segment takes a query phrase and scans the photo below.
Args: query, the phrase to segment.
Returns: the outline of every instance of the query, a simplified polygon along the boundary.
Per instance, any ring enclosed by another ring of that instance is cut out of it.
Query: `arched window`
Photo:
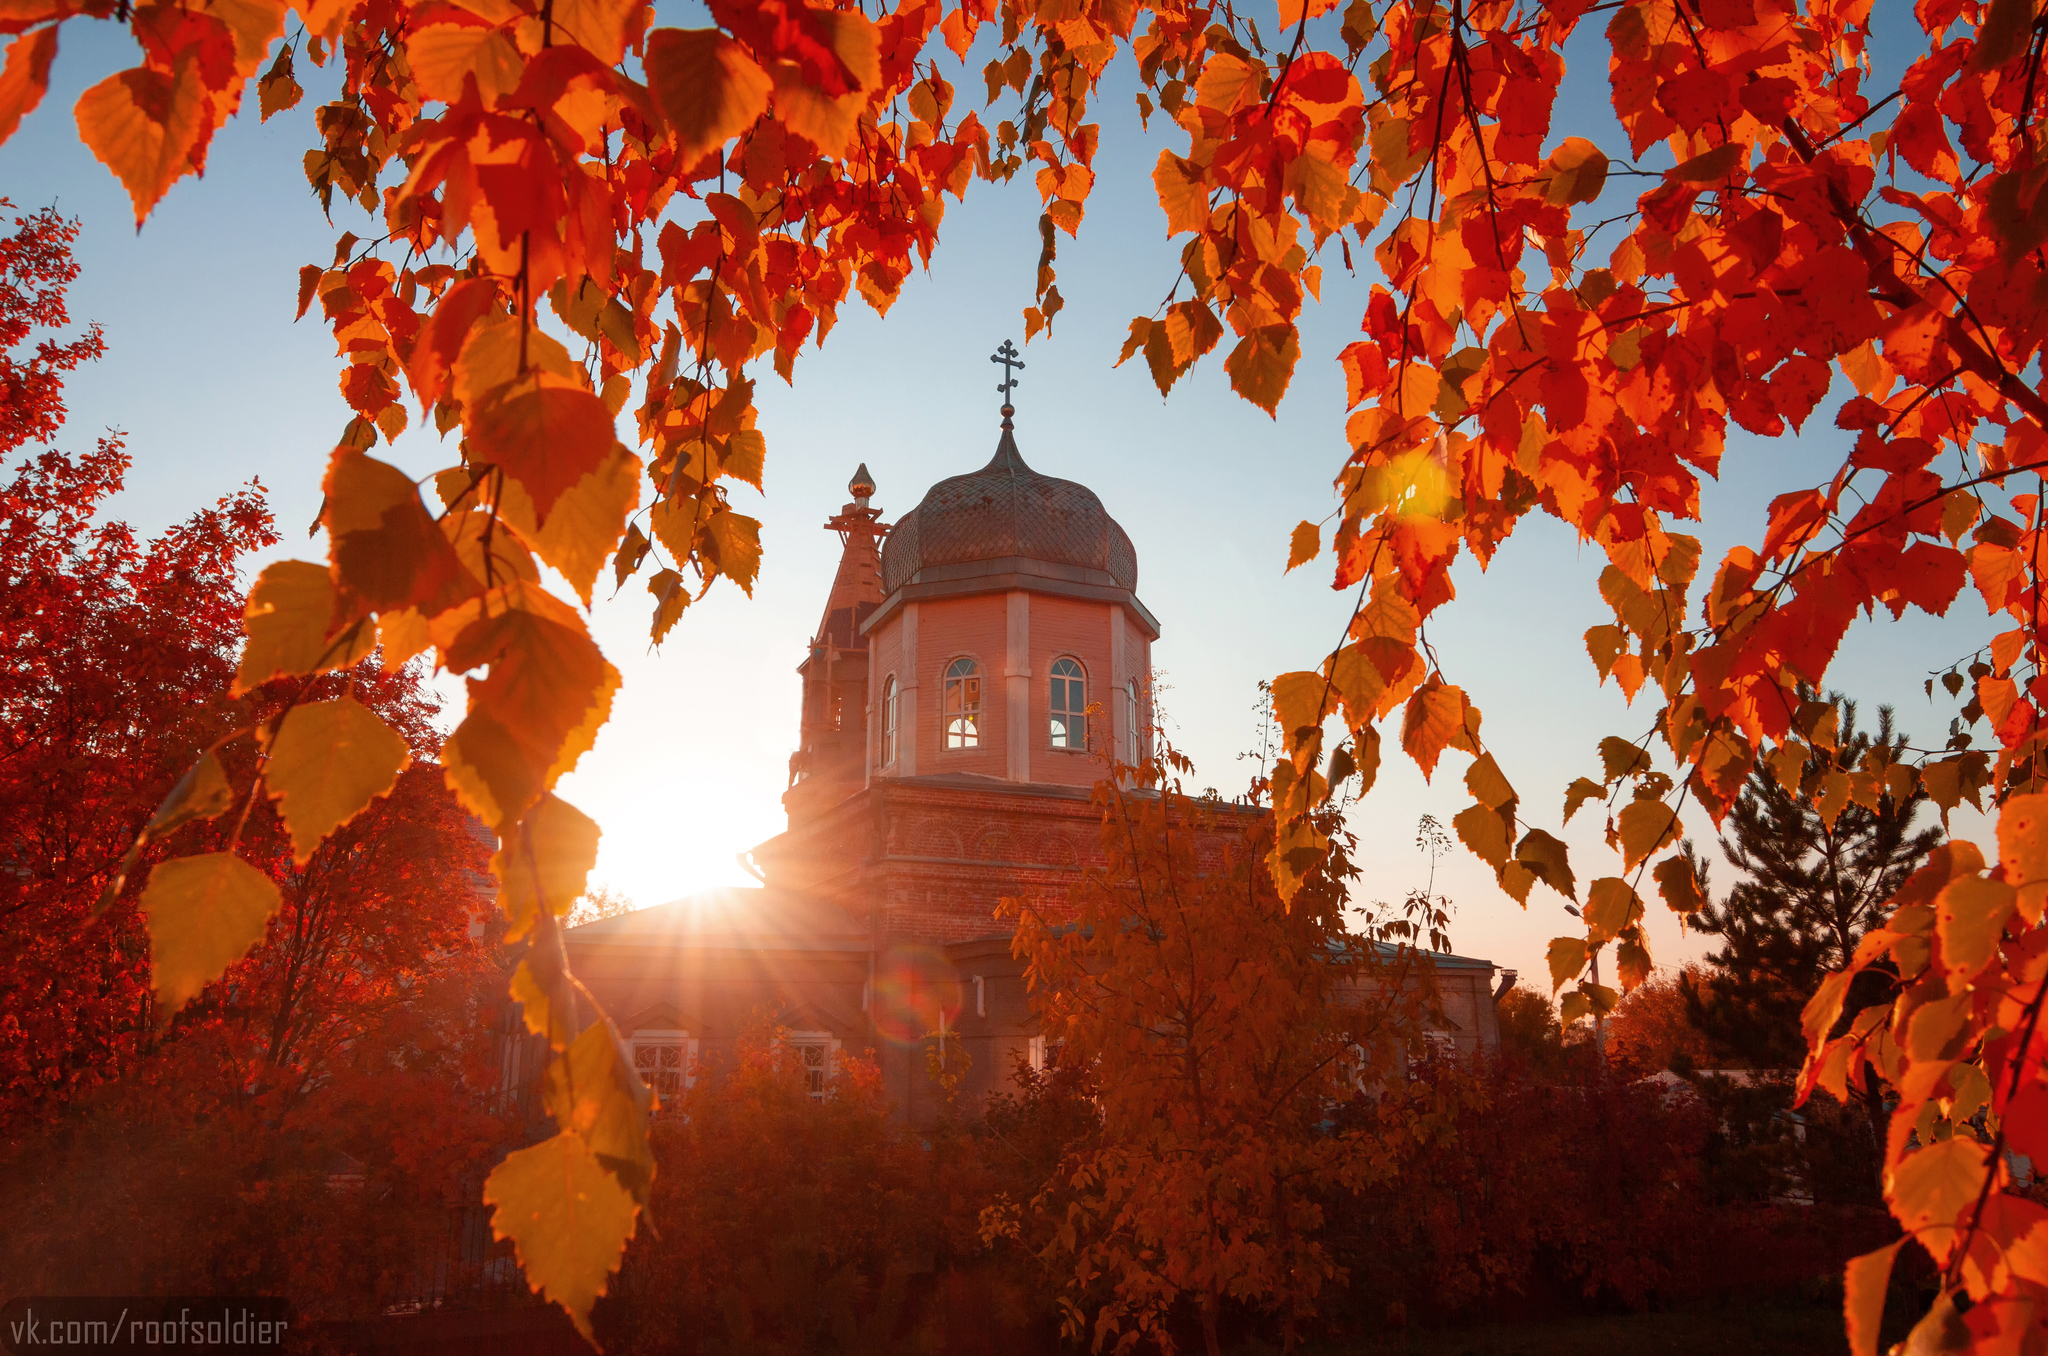
[[[1087,745],[1086,716],[1086,683],[1082,668],[1073,658],[1061,658],[1053,663],[1050,680],[1050,738],[1052,747],[1064,749],[1085,749]]]
[[[1126,743],[1126,760],[1135,764],[1140,757],[1138,683],[1134,677],[1128,683],[1123,694],[1125,739]]]
[[[886,767],[895,765],[898,755],[899,692],[896,678],[891,674],[884,680],[882,700],[882,765]]]
[[[944,747],[948,749],[978,748],[978,735],[981,710],[981,691],[977,665],[973,659],[963,657],[953,661],[947,668],[944,683]]]

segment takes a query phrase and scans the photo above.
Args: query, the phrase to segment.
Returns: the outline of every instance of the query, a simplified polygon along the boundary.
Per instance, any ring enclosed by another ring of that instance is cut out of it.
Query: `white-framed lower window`
[[[809,1095],[822,1100],[825,1095],[834,1072],[835,1055],[840,1043],[827,1032],[813,1031],[791,1031],[785,1038],[786,1046],[792,1051]]]
[[[643,1029],[634,1031],[629,1042],[635,1071],[654,1092],[662,1104],[674,1102],[692,1082],[696,1043],[684,1030]]]
[[[1027,1048],[1027,1061],[1031,1070],[1037,1073],[1045,1073],[1057,1068],[1061,1060],[1065,1044],[1064,1037],[1049,1041],[1042,1034],[1029,1037]]]
[[[896,676],[892,674],[885,678],[882,691],[882,767],[893,767],[898,760],[899,702],[899,691]]]

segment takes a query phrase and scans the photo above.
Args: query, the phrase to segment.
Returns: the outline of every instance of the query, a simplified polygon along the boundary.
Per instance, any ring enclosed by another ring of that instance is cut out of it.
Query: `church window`
[[[885,679],[883,688],[882,711],[882,763],[884,767],[893,766],[897,761],[898,747],[899,692],[896,677],[892,674]]]
[[[1139,757],[1138,723],[1139,711],[1138,685],[1135,678],[1128,682],[1122,695],[1124,710],[1124,726],[1126,746],[1125,758],[1127,762],[1136,763]]]
[[[953,661],[947,668],[944,685],[945,748],[950,749],[966,749],[978,747],[979,722],[981,713],[981,687],[977,664],[973,659],[963,657]]]
[[[1061,658],[1052,665],[1050,683],[1050,731],[1052,748],[1083,749],[1087,746],[1086,690],[1085,676],[1078,662],[1070,658]]]
[[[664,1110],[672,1105],[692,1082],[691,1067],[695,1044],[685,1032],[673,1030],[641,1030],[634,1032],[631,1044],[635,1071],[656,1094]]]
[[[829,1081],[833,1074],[834,1052],[838,1042],[825,1032],[791,1032],[787,1039],[787,1046],[793,1053],[807,1092],[812,1098],[821,1099],[825,1096]]]

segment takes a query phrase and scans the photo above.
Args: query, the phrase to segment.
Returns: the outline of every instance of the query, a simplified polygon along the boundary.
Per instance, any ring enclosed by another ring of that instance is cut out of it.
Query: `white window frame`
[[[1052,662],[1048,682],[1048,723],[1046,727],[1050,746],[1053,750],[1079,752],[1088,749],[1088,680],[1086,667],[1072,655],[1061,655]],[[1077,707],[1073,702],[1074,685],[1077,681],[1080,687],[1080,701]],[[1072,672],[1062,672],[1063,665]]]
[[[627,1041],[635,1072],[656,1094],[659,1103],[666,1103],[679,1098],[694,1082],[698,1042],[683,1029],[636,1029]],[[660,1053],[666,1050],[677,1051],[678,1063],[664,1065]],[[673,1079],[672,1091],[663,1092],[661,1083]],[[648,1058],[643,1062],[642,1051],[647,1051]]]
[[[1126,763],[1135,764],[1139,761],[1139,712],[1140,708],[1137,678],[1131,678],[1123,690],[1122,697],[1125,710]]]
[[[959,655],[949,660],[943,673],[941,712],[941,749],[948,752],[973,750],[980,748],[979,729],[983,713],[982,677],[977,659],[969,655]],[[971,685],[973,701],[967,700]],[[956,709],[956,692],[959,699]]]
[[[895,674],[891,673],[885,677],[882,690],[882,767],[892,767],[897,761],[900,743],[899,718],[900,688]]]
[[[826,1031],[787,1031],[781,1042],[793,1052],[808,1081],[807,1093],[812,1099],[821,1100],[826,1096],[836,1072],[836,1058],[842,1043]],[[822,1051],[821,1058],[816,1065],[810,1063],[809,1051]]]

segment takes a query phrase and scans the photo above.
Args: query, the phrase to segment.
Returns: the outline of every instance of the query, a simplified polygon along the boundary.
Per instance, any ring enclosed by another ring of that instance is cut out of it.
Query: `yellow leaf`
[[[1579,777],[1567,788],[1563,819],[1567,824],[1579,808],[1588,800],[1598,801],[1605,798],[1607,788],[1589,778]]]
[[[1485,804],[1474,804],[1454,817],[1453,826],[1466,846],[1499,873],[1509,864],[1510,832],[1500,813]]]
[[[1303,521],[1293,530],[1287,567],[1289,571],[1315,558],[1320,552],[1320,529],[1313,523]]]
[[[349,666],[370,652],[377,640],[373,627],[359,620],[338,636],[328,634],[335,619],[335,594],[327,568],[313,563],[289,560],[267,565],[249,594],[243,619],[247,638],[231,693],[239,697],[276,677],[318,673]]]
[[[1153,174],[1153,180],[1161,206],[1166,213],[1169,236],[1203,229],[1208,224],[1209,214],[1207,189],[1200,168],[1163,149]]]
[[[1966,982],[1994,958],[2004,929],[2016,910],[2016,893],[2012,885],[1973,874],[1951,881],[1937,898],[1937,933],[1941,940],[1945,966],[1955,986]]]
[[[1606,782],[1612,783],[1625,777],[1649,771],[1651,767],[1651,761],[1646,751],[1629,741],[1616,736],[1602,738],[1599,747]]]
[[[676,623],[692,599],[681,573],[671,569],[664,569],[648,580],[648,590],[658,601],[650,632],[652,641],[659,644]]]
[[[1641,799],[1632,802],[1622,810],[1618,818],[1618,829],[1625,860],[1625,869],[1632,870],[1651,855],[1678,838],[1680,826],[1676,812],[1657,799]]]
[[[1554,206],[1591,202],[1601,194],[1609,166],[1608,158],[1588,140],[1569,136],[1551,155],[1546,162],[1552,172],[1545,194],[1545,200]]]
[[[661,113],[677,135],[681,164],[689,165],[747,129],[765,111],[773,83],[767,73],[733,39],[715,29],[686,30],[665,28],[649,32],[645,46],[645,67],[649,88]]]
[[[74,111],[82,140],[122,183],[131,197],[138,226],[175,181],[202,168],[206,142],[212,130],[212,111],[198,62],[186,59],[171,73],[137,67],[108,77],[81,94]]]
[[[1989,1147],[1965,1133],[1915,1151],[1888,1174],[1887,1195],[1894,1214],[1909,1234],[1931,1228],[1954,1228],[1964,1211],[1973,1206],[1982,1191],[1985,1174],[1990,1170]]]
[[[182,777],[162,803],[144,830],[145,837],[159,837],[194,819],[214,817],[228,809],[234,801],[232,789],[215,754],[209,751]]]
[[[2007,880],[2016,887],[2018,910],[2030,926],[2040,923],[2048,897],[2048,795],[2024,794],[2010,797],[2001,809],[1997,832],[2000,862]]]
[[[1618,877],[1599,878],[1591,883],[1583,916],[1591,937],[1596,941],[1605,941],[1616,936],[1636,923],[1643,914],[1643,906],[1640,899],[1626,881]]]
[[[615,66],[622,60],[645,11],[640,0],[553,0],[551,20],[556,27],[590,52],[602,66]]]
[[[536,956],[530,955],[516,966],[507,994],[520,1005],[523,1020],[531,1034],[548,1037],[551,1049],[559,1051],[567,1048],[573,1036],[568,1028],[573,1001],[566,985],[559,983],[559,972],[547,975],[545,979],[531,969]]]
[[[1465,780],[1467,787],[1478,801],[1494,809],[1510,813],[1518,798],[1490,753],[1481,753],[1475,758],[1466,775]]]
[[[1652,970],[1652,959],[1640,928],[1631,928],[1619,937],[1616,947],[1616,966],[1624,991],[1632,990],[1647,980]]]
[[[1446,747],[1476,752],[1473,736],[1478,726],[1478,712],[1473,708],[1460,688],[1443,683],[1440,676],[1432,675],[1410,700],[1404,712],[1402,743],[1428,779]]]
[[[536,921],[539,903],[544,900],[555,917],[565,917],[576,899],[582,895],[596,858],[601,831],[597,824],[558,796],[548,794],[506,837],[490,862],[500,884],[498,901],[509,923],[506,942],[517,942],[526,936]]]
[[[1588,952],[1584,939],[1572,937],[1555,938],[1548,944],[1547,953],[1548,966],[1553,980],[1554,992],[1573,979],[1585,968]]]
[[[656,1169],[646,1133],[652,1095],[648,1085],[638,1076],[610,1021],[601,1019],[588,1026],[561,1057],[548,1065],[543,1084],[544,1103],[559,1128],[576,1133],[606,1169],[612,1172],[642,1206],[646,1203]]]
[[[271,745],[264,778],[292,837],[295,863],[303,867],[328,835],[392,789],[398,776],[412,759],[405,740],[367,708],[347,696],[305,704],[290,710]]]
[[[1818,1049],[1831,1033],[1841,1013],[1854,972],[1842,971],[1828,974],[1802,1010],[1802,1028],[1810,1048]]]
[[[535,527],[530,501],[521,485],[507,479],[500,497],[500,507],[506,521],[551,566],[563,575],[586,607],[591,603],[593,586],[606,558],[618,547],[627,519],[638,508],[642,465],[637,457],[615,442],[611,453],[593,470],[561,493],[543,526]]]
[[[1355,732],[1353,758],[1355,770],[1361,781],[1359,792],[1360,797],[1371,791],[1375,783],[1381,759],[1381,738],[1377,729],[1370,725],[1364,725]]]
[[[337,583],[373,611],[417,607],[431,617],[474,592],[477,582],[467,573],[450,542],[426,508],[411,477],[394,466],[342,447],[331,458],[324,488],[326,496],[323,520],[329,535],[331,568]]]
[[[1322,674],[1305,671],[1297,671],[1278,675],[1271,683],[1273,713],[1289,752],[1313,739],[1333,704],[1333,683]]]
[[[493,1207],[492,1226],[495,1237],[512,1240],[530,1288],[564,1308],[580,1333],[595,1343],[589,1319],[595,1300],[607,1291],[608,1281],[636,1227],[637,1206],[630,1195],[576,1134],[565,1130],[547,1141],[511,1153],[494,1168],[483,1186],[483,1201]]]
[[[469,712],[444,746],[442,759],[450,785],[479,817],[502,833],[545,793],[588,744],[588,738],[607,711],[618,680],[575,614],[529,585],[510,592],[519,604],[466,625],[444,650],[446,666],[458,672],[489,665],[488,678],[469,680]]]
[[[406,37],[405,48],[418,89],[426,98],[452,104],[462,100],[466,79],[473,76],[487,108],[518,87],[525,64],[514,44],[497,28],[475,23],[431,23],[416,28]]]
[[[1224,361],[1233,391],[1277,419],[1277,406],[1284,395],[1299,357],[1299,341],[1293,325],[1283,323],[1258,327],[1244,336]]]
[[[1668,908],[1681,915],[1689,915],[1704,907],[1706,902],[1690,861],[1682,855],[1674,855],[1659,863],[1651,874],[1658,883],[1661,895]]]
[[[278,888],[268,877],[229,853],[212,853],[164,861],[154,867],[140,902],[152,943],[153,985],[159,1002],[159,1021],[168,1021],[183,1005],[263,939],[266,924],[281,904]]]
[[[1576,899],[1575,877],[1569,865],[1567,847],[1562,841],[1543,831],[1531,829],[1523,838],[1517,849],[1516,860],[1538,878],[1569,900]]]
[[[720,574],[730,578],[750,596],[762,553],[759,537],[760,522],[750,517],[720,507],[712,514],[699,539]]]

